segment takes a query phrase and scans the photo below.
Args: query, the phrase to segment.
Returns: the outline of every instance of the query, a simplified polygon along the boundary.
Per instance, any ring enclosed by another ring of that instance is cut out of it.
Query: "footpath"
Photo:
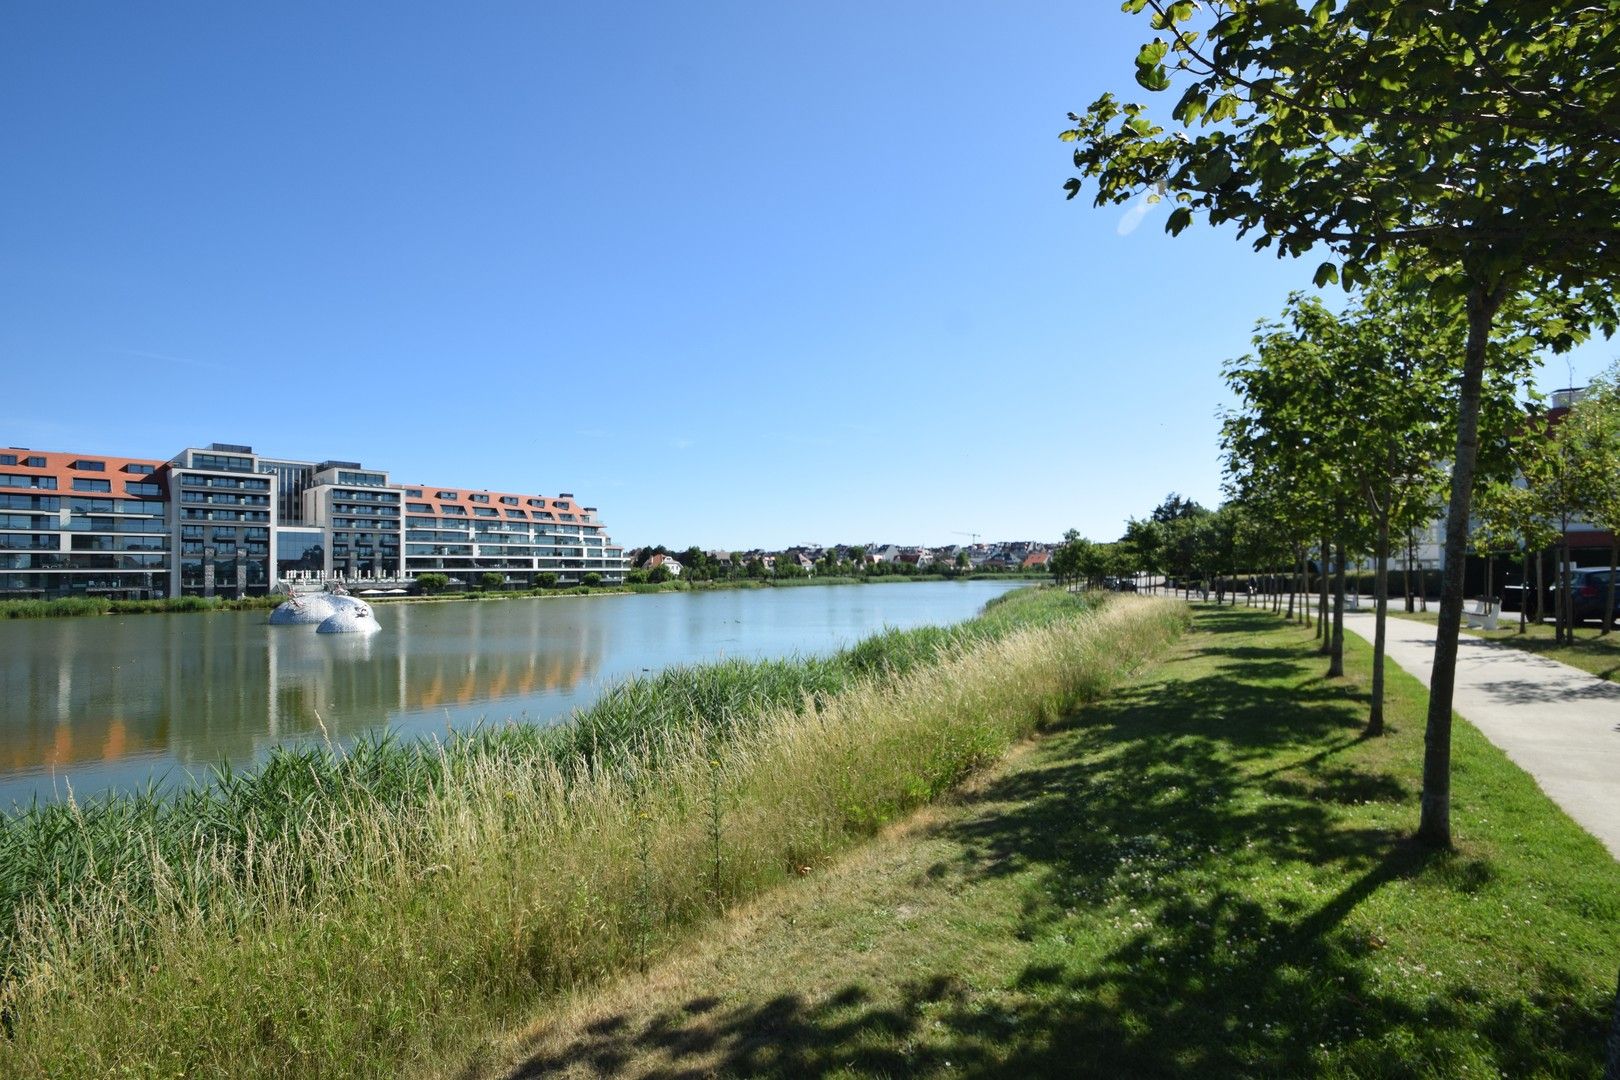
[[[1554,802],[1620,859],[1620,687],[1570,666],[1509,646],[1462,634],[1459,644],[1453,707],[1530,775]],[[1387,621],[1386,657],[1427,684],[1431,675],[1436,629],[1430,624],[1391,616]],[[1371,642],[1376,628],[1372,613],[1345,612],[1345,628]]]

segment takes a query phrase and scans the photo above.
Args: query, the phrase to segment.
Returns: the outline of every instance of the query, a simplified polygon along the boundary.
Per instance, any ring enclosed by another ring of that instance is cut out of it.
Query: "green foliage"
[[[1199,214],[1284,255],[1303,255],[1327,246],[1341,261],[1318,269],[1318,284],[1337,279],[1347,290],[1366,281],[1387,252],[1400,247],[1430,255],[1436,283],[1459,296],[1476,283],[1504,284],[1513,293],[1535,279],[1578,293],[1587,313],[1612,326],[1615,318],[1605,283],[1620,259],[1611,209],[1620,193],[1620,143],[1611,137],[1620,102],[1620,45],[1601,11],[1570,0],[1467,0],[1421,11],[1399,0],[1303,5],[1247,0],[1205,6],[1180,0],[1130,0],[1126,10],[1150,13],[1155,37],[1137,54],[1137,82],[1152,93],[1182,89],[1168,116],[1177,132],[1151,121],[1148,108],[1103,95],[1063,133],[1080,176],[1065,185],[1071,199],[1091,180],[1097,205],[1126,202],[1144,191],[1165,193],[1178,207],[1165,228],[1175,234]],[[1549,329],[1550,338],[1567,345],[1579,331],[1579,322]]]
[[[0,618],[36,618],[116,614],[203,612],[221,610],[250,610],[274,607],[286,598],[280,595],[251,595],[238,598],[189,596],[142,599],[109,599],[101,597],[68,597],[49,600],[0,600]]]
[[[487,591],[493,591],[503,589],[506,583],[504,574],[493,571],[481,573],[479,580],[481,588]]]
[[[581,583],[587,587],[593,588],[602,584],[602,577],[600,573],[593,571],[589,571],[584,574],[581,579]]]
[[[416,577],[416,583],[423,594],[432,595],[442,592],[449,587],[450,580],[448,575],[436,572],[419,573]]]
[[[555,572],[549,571],[542,571],[535,574],[534,581],[534,587],[538,589],[550,590],[556,588],[558,583],[558,576]]]

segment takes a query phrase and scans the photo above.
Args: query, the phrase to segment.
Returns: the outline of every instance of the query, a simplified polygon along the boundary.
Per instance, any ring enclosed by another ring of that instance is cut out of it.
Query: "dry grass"
[[[1111,687],[1180,632],[1184,610],[1173,602],[1138,600],[984,641],[962,642],[937,664],[861,682],[848,691],[780,709],[719,743],[694,730],[657,732],[612,764],[508,755],[462,763],[456,782],[401,810],[369,799],[334,798],[293,836],[256,835],[199,846],[181,868],[154,852],[141,877],[161,903],[131,905],[117,876],[84,878],[69,895],[20,908],[1,1001],[10,1038],[0,1042],[0,1073],[64,1075],[393,1075],[462,1053],[542,997],[569,993],[662,954],[694,925],[811,866],[951,787],[1033,729]],[[187,882],[216,881],[206,898],[189,894]]]

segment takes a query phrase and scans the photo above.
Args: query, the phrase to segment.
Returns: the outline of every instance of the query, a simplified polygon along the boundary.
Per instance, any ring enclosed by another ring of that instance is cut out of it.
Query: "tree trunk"
[[[1546,591],[1544,559],[1544,552],[1538,551],[1535,557],[1536,589],[1535,606],[1535,621],[1538,626],[1544,621],[1544,603]]]
[[[1471,286],[1467,300],[1467,333],[1464,365],[1459,394],[1458,425],[1445,536],[1445,561],[1426,725],[1420,822],[1417,837],[1421,844],[1433,848],[1449,848],[1452,840],[1449,820],[1452,712],[1455,673],[1463,605],[1468,527],[1478,451],[1481,389],[1492,320],[1506,293],[1506,282],[1489,285],[1478,281]]]
[[[1561,644],[1572,644],[1574,636],[1573,598],[1571,594],[1568,564],[1570,560],[1566,527],[1565,539],[1558,545],[1557,564],[1555,578],[1559,619],[1559,625],[1555,633],[1555,639]]]
[[[1344,673],[1343,649],[1344,637],[1343,619],[1344,615],[1346,588],[1346,554],[1342,540],[1337,546],[1337,556],[1334,579],[1334,600],[1329,677],[1342,677]]]
[[[1616,581],[1617,571],[1620,571],[1620,537],[1611,537],[1611,556],[1604,615],[1602,624],[1603,628],[1602,632],[1605,636],[1612,631],[1616,592]]]
[[[1407,556],[1403,570],[1403,585],[1405,608],[1406,613],[1412,613],[1414,609],[1413,594],[1411,584],[1411,573],[1415,541],[1413,531],[1408,529],[1406,539],[1406,552]]]
[[[1527,546],[1524,555],[1520,609],[1519,630],[1520,635],[1526,633],[1526,629],[1531,600],[1531,567],[1529,550]]]
[[[1378,736],[1384,733],[1384,677],[1388,596],[1388,584],[1387,565],[1390,545],[1389,534],[1389,515],[1387,509],[1379,515],[1375,557],[1375,631],[1370,709],[1366,732],[1368,736]]]
[[[1327,538],[1322,538],[1320,552],[1320,573],[1317,635],[1321,640],[1321,645],[1318,651],[1320,655],[1328,655],[1331,651],[1328,610],[1329,596],[1331,546]]]

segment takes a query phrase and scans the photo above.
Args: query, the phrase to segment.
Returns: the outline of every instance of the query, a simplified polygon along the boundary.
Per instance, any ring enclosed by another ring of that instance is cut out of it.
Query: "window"
[[[459,497],[457,493],[448,491],[438,491],[435,497],[440,500],[447,501],[455,501]]]
[[[76,470],[87,471],[105,471],[105,462],[85,459],[79,459],[71,463],[69,467]]]
[[[483,503],[489,503],[489,496],[486,494],[471,494],[469,497],[472,502]]]
[[[529,498],[526,503],[532,507],[544,507],[544,500],[540,498]]]
[[[163,493],[161,487],[158,483],[125,481],[125,493],[132,495],[147,495],[158,496]]]
[[[498,513],[495,509],[486,507],[476,507],[474,513],[481,517],[497,517]]]
[[[502,496],[499,501],[504,505],[513,506],[517,506],[520,500],[514,496]]]
[[[432,509],[431,505],[426,503],[407,503],[407,510],[416,513],[431,513]]]
[[[53,490],[57,489],[57,481],[55,477],[0,474],[0,487],[12,487]]]
[[[31,456],[26,458],[24,463],[27,467],[34,468],[44,468],[46,465],[46,459],[42,456]]]
[[[513,518],[526,519],[528,515],[526,511],[519,509],[506,509],[505,513],[508,517]]]
[[[132,474],[141,475],[147,475],[154,472],[154,466],[136,463],[128,463],[122,467],[122,471]]]
[[[419,498],[423,497],[423,493],[422,489],[416,488],[407,488],[405,491],[405,495],[409,498]]]
[[[0,465],[11,466],[17,465],[18,461],[18,457],[16,454],[6,453],[0,455]]]

